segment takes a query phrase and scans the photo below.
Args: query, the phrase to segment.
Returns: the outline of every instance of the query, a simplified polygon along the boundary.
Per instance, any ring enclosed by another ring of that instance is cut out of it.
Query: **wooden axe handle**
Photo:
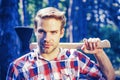
[[[59,47],[63,48],[72,49],[80,49],[84,43],[61,43],[60,42]],[[98,48],[110,48],[111,46],[109,41],[107,40],[102,40],[100,44],[99,46],[98,44]],[[30,49],[36,48],[37,47],[37,43],[31,43],[30,45]]]
[[[60,46],[62,48],[75,49],[80,49],[84,43],[60,43],[59,47]],[[107,40],[102,40],[100,44],[99,46],[98,44],[98,48],[110,48],[111,46],[109,41]]]

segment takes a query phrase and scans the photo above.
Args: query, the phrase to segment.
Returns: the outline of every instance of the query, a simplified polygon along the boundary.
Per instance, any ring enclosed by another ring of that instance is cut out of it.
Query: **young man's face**
[[[61,21],[59,20],[57,20],[53,18],[48,18],[50,19],[42,19],[39,24],[36,30],[35,31],[35,32],[37,39],[41,54],[42,53],[51,53],[55,51],[58,47],[60,39],[61,38],[62,38],[64,33],[64,29],[61,29]]]

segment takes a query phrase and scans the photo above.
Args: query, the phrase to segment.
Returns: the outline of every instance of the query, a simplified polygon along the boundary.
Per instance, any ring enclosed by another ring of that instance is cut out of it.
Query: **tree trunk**
[[[15,26],[19,25],[19,21],[18,6],[18,2],[20,1],[16,0],[0,0],[0,80],[5,80],[6,75],[8,68],[9,63],[14,60],[14,59],[18,57],[19,52],[19,48],[18,43],[19,43],[16,33],[14,29]]]

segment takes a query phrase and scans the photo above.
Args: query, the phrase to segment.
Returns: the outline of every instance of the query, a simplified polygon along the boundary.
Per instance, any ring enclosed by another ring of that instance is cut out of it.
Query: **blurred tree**
[[[119,29],[120,29],[120,0],[113,0],[110,4],[109,8],[109,12],[111,16],[110,17],[111,20],[114,21],[114,22]]]
[[[58,2],[61,0],[48,0],[48,6],[53,7],[59,8],[58,7]]]
[[[107,2],[106,4],[106,0],[95,0],[93,1],[89,0],[84,2],[86,6],[86,8],[85,8],[87,12],[86,16],[87,14],[86,20],[87,18],[88,25],[92,23],[92,26],[97,27],[98,27],[99,30],[99,27],[104,27],[106,25],[111,25],[112,27],[116,27],[115,26],[119,28],[119,24],[120,20],[119,22],[120,18],[119,20],[120,14],[119,16],[120,4],[117,2],[120,2],[119,0],[107,0]]]
[[[87,33],[87,29],[86,16],[86,11],[84,7],[85,7],[82,1],[83,0],[74,0],[73,2],[71,14],[71,17],[73,29],[72,31],[73,33],[73,42],[78,42],[84,38],[86,37]]]
[[[15,32],[14,27],[17,27],[15,26],[19,25],[19,19],[18,6],[18,2],[20,1],[16,0],[0,0],[0,74],[1,72],[0,76],[0,80],[5,80],[6,75],[9,63],[14,60],[14,59],[18,57],[19,51],[19,46],[17,44],[19,43],[18,38]]]
[[[22,0],[23,10],[23,26],[28,26],[30,24],[29,21],[29,15],[27,10],[28,2],[27,0]]]

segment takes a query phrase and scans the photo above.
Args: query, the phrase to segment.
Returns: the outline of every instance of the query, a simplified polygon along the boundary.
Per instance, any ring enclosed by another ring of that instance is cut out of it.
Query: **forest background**
[[[102,40],[106,39],[110,41],[111,45],[111,48],[105,49],[106,52],[109,58],[110,59],[115,70],[116,76],[116,80],[117,80],[118,77],[120,80],[120,0],[0,0],[0,80],[5,80],[5,78],[7,71],[8,67],[10,63],[11,62],[25,53],[21,51],[21,44],[23,44],[24,42],[21,43],[21,41],[18,35],[15,30],[15,28],[17,28],[21,27],[30,29],[33,28],[33,20],[36,13],[39,9],[50,6],[55,7],[65,12],[65,14],[67,18],[67,22],[65,28],[65,35],[61,40],[61,42],[81,42],[81,41],[83,38],[98,37]],[[32,34],[30,41],[30,43],[36,41],[34,34]],[[26,38],[27,34],[23,32],[22,32],[23,37]],[[89,55],[92,59],[94,59],[93,56]]]

